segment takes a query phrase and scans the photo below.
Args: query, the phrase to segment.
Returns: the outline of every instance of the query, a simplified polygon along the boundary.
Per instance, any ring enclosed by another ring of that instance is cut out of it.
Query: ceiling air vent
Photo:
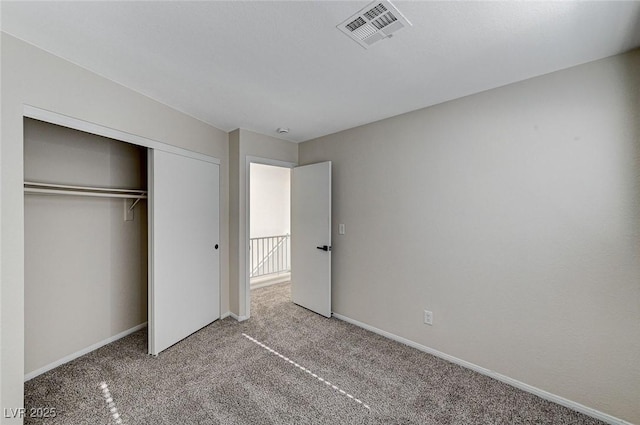
[[[398,10],[393,4],[386,0],[378,0],[370,4],[337,26],[337,28],[365,48],[369,48],[372,44],[389,37],[395,32],[401,29],[412,25]]]

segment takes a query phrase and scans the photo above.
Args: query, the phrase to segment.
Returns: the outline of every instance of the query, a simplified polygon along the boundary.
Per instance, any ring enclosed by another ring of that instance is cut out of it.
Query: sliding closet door
[[[156,150],[149,150],[149,157],[150,279],[149,290],[149,353],[155,355],[219,318],[219,166],[213,163]]]

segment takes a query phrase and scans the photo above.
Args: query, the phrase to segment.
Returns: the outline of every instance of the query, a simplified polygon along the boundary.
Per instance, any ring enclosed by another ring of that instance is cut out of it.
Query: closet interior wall
[[[144,199],[135,206],[133,221],[124,221],[124,199],[78,196],[25,194],[25,375],[35,371],[146,322],[147,318],[147,204]],[[147,190],[146,148],[26,118],[24,122],[24,181],[80,186],[137,189]]]

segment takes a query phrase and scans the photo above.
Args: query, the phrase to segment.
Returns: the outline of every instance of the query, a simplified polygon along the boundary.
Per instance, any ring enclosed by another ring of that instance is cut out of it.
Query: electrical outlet
[[[425,310],[424,311],[424,323],[428,325],[433,325],[433,314],[431,311]]]
[[[339,235],[345,235],[345,224],[339,224]]]

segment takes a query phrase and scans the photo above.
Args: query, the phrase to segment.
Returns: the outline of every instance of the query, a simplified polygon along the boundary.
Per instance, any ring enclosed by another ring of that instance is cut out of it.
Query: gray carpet
[[[108,405],[107,395],[112,397],[112,407],[124,424],[505,424],[603,424],[598,421],[458,366],[335,319],[326,319],[290,303],[290,285],[285,283],[252,291],[252,318],[241,324],[230,318],[215,322],[154,358],[146,354],[146,330],[140,331],[33,379],[25,384],[26,408],[55,407],[56,418],[41,419],[27,418],[25,424],[118,424]],[[243,333],[279,353],[281,357],[242,335]],[[107,393],[99,386],[103,381],[108,387]]]

